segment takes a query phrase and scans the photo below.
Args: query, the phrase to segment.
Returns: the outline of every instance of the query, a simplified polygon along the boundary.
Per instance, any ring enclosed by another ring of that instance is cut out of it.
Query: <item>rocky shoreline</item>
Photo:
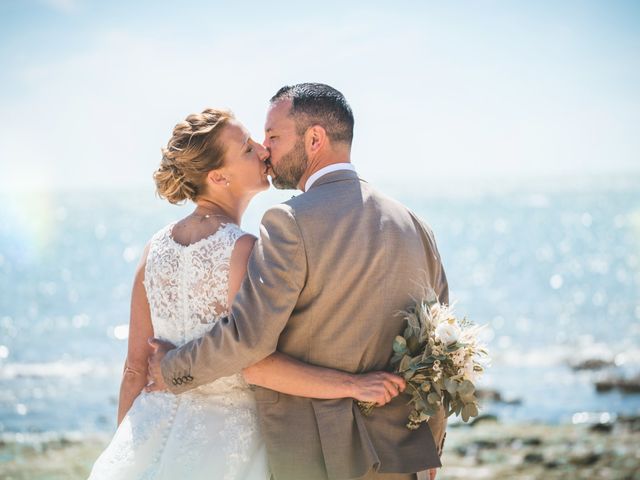
[[[456,424],[449,427],[443,462],[444,466],[439,473],[438,480],[487,479],[592,479],[599,478],[640,480],[640,417],[620,417],[613,421],[564,425],[526,424],[502,424],[493,417],[480,417],[472,425]],[[104,437],[46,439],[39,441],[18,438],[0,441],[0,478],[7,480],[67,480],[86,479],[92,464],[108,440]]]
[[[448,430],[447,443],[443,457],[443,467],[439,480],[485,479],[640,479],[640,417],[619,417],[616,421],[564,425],[524,424],[503,425],[490,418],[474,426],[463,425],[453,426]]]

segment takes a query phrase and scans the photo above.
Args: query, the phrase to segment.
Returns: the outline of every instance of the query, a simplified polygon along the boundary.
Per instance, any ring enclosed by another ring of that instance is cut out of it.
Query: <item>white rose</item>
[[[459,326],[455,323],[443,322],[438,325],[435,331],[435,335],[436,339],[440,340],[443,344],[448,345],[452,344],[458,341],[461,333]]]

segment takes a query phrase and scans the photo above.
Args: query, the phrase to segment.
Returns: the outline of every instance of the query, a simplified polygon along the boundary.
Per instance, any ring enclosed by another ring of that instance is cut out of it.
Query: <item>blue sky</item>
[[[190,113],[211,106],[230,107],[260,141],[267,100],[282,84],[317,80],[338,87],[350,100],[356,116],[353,160],[361,174],[375,183],[393,180],[417,183],[430,179],[594,175],[640,171],[640,2],[540,1],[343,2],[246,2],[231,6],[229,2],[105,2],[74,0],[7,0],[0,2],[0,157],[2,172],[0,189],[18,187],[147,185],[174,124]]]

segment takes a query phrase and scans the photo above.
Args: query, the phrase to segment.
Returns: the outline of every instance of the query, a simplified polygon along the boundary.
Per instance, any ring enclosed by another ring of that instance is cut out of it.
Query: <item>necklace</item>
[[[225,214],[209,213],[201,214],[194,211],[191,215],[196,218],[200,218],[200,221],[203,221],[213,217],[218,217],[233,221],[231,217]]]

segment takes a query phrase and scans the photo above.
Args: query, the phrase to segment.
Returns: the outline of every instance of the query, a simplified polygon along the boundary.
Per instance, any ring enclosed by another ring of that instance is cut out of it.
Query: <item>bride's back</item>
[[[180,222],[167,226],[154,235],[150,243],[146,265],[144,283],[149,303],[153,328],[155,336],[179,346],[203,335],[222,317],[228,313],[228,282],[231,256],[236,240],[246,233],[233,223],[221,223],[216,229],[209,226],[207,230],[199,230],[180,228]]]

